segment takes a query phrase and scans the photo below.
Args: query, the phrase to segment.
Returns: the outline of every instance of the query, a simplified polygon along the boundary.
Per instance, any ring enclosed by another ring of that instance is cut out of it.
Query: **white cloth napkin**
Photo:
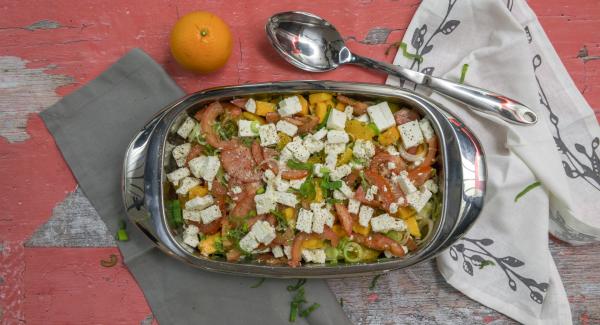
[[[599,142],[600,130],[593,112],[574,85],[531,9],[521,0],[425,0],[420,6],[408,28],[403,41],[407,46],[405,51],[400,49],[393,63],[450,80],[460,80],[464,65],[468,64],[463,83],[492,90],[523,102],[539,114],[540,120],[534,127],[520,127],[471,111],[463,105],[393,77],[388,78],[388,84],[399,85],[428,94],[462,119],[480,139],[486,156],[488,171],[487,191],[484,208],[478,220],[463,238],[437,257],[438,268],[448,282],[469,297],[518,321],[529,324],[572,324],[571,314],[566,294],[548,247],[548,230],[557,237],[572,244],[581,244],[600,240],[600,175]],[[527,191],[522,191],[535,182],[541,183]]]

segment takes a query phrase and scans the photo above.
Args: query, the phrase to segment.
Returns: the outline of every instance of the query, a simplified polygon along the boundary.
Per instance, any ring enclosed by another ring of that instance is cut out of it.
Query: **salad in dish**
[[[167,140],[165,195],[167,201],[165,206],[170,226],[190,252],[234,262],[241,260],[296,267],[306,263],[324,264],[369,262],[384,258],[401,257],[417,249],[432,233],[440,208],[436,159],[438,155],[438,140],[430,122],[416,111],[393,102],[358,99],[332,93],[311,93],[288,95],[263,95],[210,103],[175,126]]]

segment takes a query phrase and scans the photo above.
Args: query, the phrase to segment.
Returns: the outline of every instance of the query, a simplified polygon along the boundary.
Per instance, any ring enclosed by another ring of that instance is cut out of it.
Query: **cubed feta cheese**
[[[344,152],[346,148],[346,145],[342,143],[333,144],[329,143],[328,142],[325,146],[324,150],[326,154],[338,155]]]
[[[292,247],[288,245],[286,245],[283,247],[284,253],[288,259],[291,259],[292,257]]]
[[[327,134],[327,132],[326,128],[322,128],[316,132],[312,135],[315,139],[320,140],[322,140]]]
[[[308,135],[304,138],[303,143],[304,147],[312,154],[312,153],[316,153],[324,149],[324,142],[315,138],[313,135]]]
[[[185,139],[186,139],[194,127],[196,123],[193,118],[187,117],[180,127],[178,128],[177,133],[180,136]]]
[[[278,143],[279,142],[279,138],[277,134],[276,124],[269,123],[271,124],[267,124],[259,126],[259,134],[261,142],[261,146],[264,146],[262,147],[273,145]]]
[[[349,105],[347,105],[344,110],[344,112],[348,120],[352,119],[353,117],[353,107]]]
[[[396,168],[397,167],[396,163],[392,162],[388,162],[387,164],[387,168],[390,170],[392,170]]]
[[[359,139],[355,141],[353,149],[353,156],[359,159],[360,159],[364,160],[369,159],[375,155],[375,147],[373,143],[371,142],[372,141]]]
[[[282,246],[277,245],[279,246],[274,246],[271,251],[272,251],[273,256],[276,258],[280,258],[284,256],[284,252]]]
[[[428,189],[424,189],[423,191],[418,191],[408,194],[407,197],[408,204],[412,206],[417,212],[421,211],[426,204],[429,200],[431,198],[432,194]]]
[[[195,210],[203,210],[213,204],[214,202],[213,196],[209,194],[202,197],[196,197],[191,200],[190,200],[185,203],[185,207],[186,209]]]
[[[291,137],[292,137],[296,134],[298,130],[297,126],[285,120],[281,120],[277,122],[276,126],[277,130],[286,134]]]
[[[296,114],[297,113],[301,112],[302,108],[300,101],[298,96],[290,96],[292,97],[288,97],[278,103],[279,107],[278,112],[279,112],[280,116],[284,117]]]
[[[184,220],[188,220],[192,221],[199,222],[201,221],[200,212],[200,210],[195,210],[183,209],[182,212],[182,216]]]
[[[276,200],[277,203],[292,207],[295,207],[297,203],[298,205],[298,200],[295,194],[286,192],[275,192],[275,196]]]
[[[183,241],[186,245],[193,247],[197,247],[199,243],[199,240],[198,235],[199,231],[198,227],[197,227],[193,225],[189,225],[184,231],[182,235]]]
[[[333,225],[335,221],[335,216],[330,212],[329,207],[327,207],[321,209],[321,213],[323,216],[325,221],[325,225],[330,226],[328,227],[333,227]]]
[[[290,187],[294,189],[299,190],[302,184],[306,181],[306,177],[305,177],[301,179],[291,180],[289,181],[290,185]]]
[[[361,206],[360,201],[350,198],[348,202],[348,211],[353,214],[358,214],[360,206]],[[367,223],[368,225],[368,222]]]
[[[395,119],[387,102],[382,102],[376,105],[368,107],[367,110],[370,118],[380,131],[382,132],[396,125]]]
[[[188,168],[184,167],[173,171],[173,172],[167,174],[167,179],[176,186],[179,184],[179,181],[190,175],[190,171]]]
[[[302,256],[305,262],[310,263],[310,262],[320,264],[322,264],[326,262],[326,255],[324,249],[313,249],[309,250],[307,249],[303,249],[302,252]]]
[[[370,122],[370,118],[369,118],[368,114],[364,113],[366,114],[362,114],[354,119],[364,123],[368,123]]]
[[[287,161],[293,158],[293,154],[287,147],[283,147],[285,148],[280,152],[279,159],[279,164],[280,168],[282,168],[286,166]]]
[[[376,195],[378,191],[378,187],[374,185],[373,185],[369,187],[365,194],[365,198],[367,201],[371,201],[374,200],[375,196]]]
[[[339,190],[346,198],[350,199],[354,198],[355,193],[352,190],[346,183],[347,182],[342,182],[342,185]]]
[[[270,244],[274,239],[276,237],[275,228],[268,223],[270,222],[259,220],[252,227],[250,232],[255,238],[258,242],[266,245]]]
[[[234,186],[231,190],[233,194],[235,194],[236,195],[241,193],[242,192],[242,188],[239,186]]]
[[[320,163],[317,163],[313,165],[313,174],[318,177],[323,177],[325,173],[329,173],[330,171],[330,169],[324,165]]]
[[[359,215],[359,224],[364,227],[368,227],[370,219],[372,218],[374,211],[374,209],[366,205],[362,205],[360,208]]]
[[[296,229],[303,232],[307,233],[311,233],[312,229],[313,213],[312,211],[301,208],[300,207],[296,222]]]
[[[220,161],[218,157],[216,156],[208,156],[206,161],[206,165],[202,175],[203,179],[209,182],[213,181],[215,178],[217,174],[220,167]]]
[[[346,198],[346,197],[343,193],[338,190],[334,190],[333,193],[333,198],[336,200],[345,200]]]
[[[325,166],[330,170],[336,169],[335,168],[337,164],[337,160],[338,154],[332,153],[330,153],[326,155],[325,160]]]
[[[392,202],[389,206],[389,212],[393,214],[397,213],[398,211],[398,203],[394,202]]]
[[[413,192],[418,191],[417,190],[412,181],[409,179],[408,174],[406,171],[401,171],[400,174],[392,177],[393,182],[394,182],[399,185],[402,190],[405,194],[409,194]]]
[[[181,180],[178,188],[175,193],[182,195],[186,195],[189,191],[192,188],[200,184],[200,182],[198,179],[191,177],[186,177],[182,180]]]
[[[380,232],[384,233],[392,230],[399,231],[406,229],[406,227],[403,221],[399,219],[392,217],[386,213],[373,218],[370,220],[371,228],[374,232]]]
[[[281,192],[285,192],[289,189],[290,185],[289,181],[283,179],[278,175],[275,181],[275,187],[277,191]]]
[[[185,143],[174,147],[172,153],[173,157],[175,160],[178,167],[183,167],[185,164],[188,155],[191,149],[191,144],[189,143]]]
[[[268,183],[269,182],[275,180],[276,176],[272,170],[268,169],[263,173],[263,180]]]
[[[200,212],[200,217],[203,223],[203,224],[207,224],[221,217],[221,212],[217,205],[213,205],[201,211]]]
[[[257,214],[264,214],[276,209],[277,203],[275,199],[274,192],[270,191],[266,191],[265,193],[256,195],[254,199],[255,201]]]
[[[408,149],[417,146],[423,142],[423,135],[417,121],[411,121],[398,126],[398,130],[400,134],[404,148]]]
[[[391,155],[395,156],[399,156],[399,152],[395,146],[394,145],[390,145],[386,147],[386,151]]]
[[[334,181],[340,180],[345,177],[349,175],[352,171],[352,169],[349,164],[346,164],[339,166],[333,170],[330,174],[330,178]]]
[[[310,156],[310,152],[305,148],[301,140],[299,141],[293,141],[288,143],[285,148],[290,151],[293,155],[293,157],[302,162],[306,162]]]
[[[424,182],[426,183],[423,184],[423,188],[430,190],[429,191],[433,193],[437,193],[438,191],[438,186],[434,180],[430,179]]]
[[[207,162],[208,160],[207,156],[200,156],[189,160],[188,165],[193,175],[198,178],[203,178],[204,172],[207,166]]]
[[[256,113],[256,102],[254,99],[250,98],[246,103],[244,107],[246,111],[250,112],[251,113]]]
[[[428,140],[434,137],[435,135],[435,133],[430,123],[427,119],[421,119],[419,122],[419,126],[423,135],[426,140]]]
[[[252,234],[248,233],[239,241],[239,248],[248,253],[250,253],[258,247],[259,245],[258,241],[256,240]]]
[[[327,133],[327,142],[331,144],[344,144],[349,142],[349,136],[345,131],[341,130],[329,130]]]
[[[259,123],[255,121],[243,120],[239,120],[238,123],[238,136],[243,137],[253,137],[258,135],[259,125]]]
[[[322,209],[317,206],[313,206],[311,203],[311,208],[313,213],[312,232],[319,233],[319,234],[323,233],[324,227],[325,224],[327,220],[326,219],[327,216],[322,213]]]
[[[346,121],[347,119],[347,115],[343,112],[339,111],[336,109],[332,109],[330,112],[328,119],[326,123],[326,127],[329,129],[336,130],[344,130]]]

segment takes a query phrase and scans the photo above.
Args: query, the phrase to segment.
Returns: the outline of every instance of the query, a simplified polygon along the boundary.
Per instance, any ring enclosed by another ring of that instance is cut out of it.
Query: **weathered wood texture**
[[[354,50],[374,58],[391,61],[394,53],[384,54],[389,44],[401,38],[419,1],[375,1],[280,2],[268,1],[238,2],[133,0],[104,2],[58,0],[49,5],[35,1],[0,1],[0,180],[0,292],[0,319],[2,324],[67,324],[72,323],[113,324],[152,323],[151,312],[131,275],[121,265],[111,268],[100,267],[99,261],[119,252],[116,248],[75,248],[71,247],[113,245],[111,237],[102,226],[86,198],[76,188],[76,183],[37,113],[95,77],[131,48],[140,47],[151,55],[187,92],[226,84],[293,79],[323,79],[383,82],[385,75],[350,67],[323,74],[312,74],[296,70],[274,54],[264,35],[264,22],[272,13],[288,10],[305,10],[326,17],[337,25]],[[446,323],[512,323],[509,319],[467,298],[446,284],[431,262],[403,271],[393,272],[381,278],[376,288],[369,291],[371,278],[331,280],[330,285],[336,294],[344,300],[344,308],[353,322],[362,324],[411,323],[439,324]],[[530,3],[580,90],[600,117],[600,1],[536,0]],[[167,42],[170,27],[178,17],[190,10],[212,10],[230,24],[236,40],[232,56],[225,69],[208,76],[196,76],[181,70],[169,56]],[[551,248],[569,296],[575,323],[600,324],[600,246],[572,247],[553,242]]]

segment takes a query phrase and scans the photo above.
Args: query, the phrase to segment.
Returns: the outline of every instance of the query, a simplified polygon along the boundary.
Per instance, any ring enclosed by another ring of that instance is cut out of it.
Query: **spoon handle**
[[[497,116],[508,122],[523,125],[534,125],[537,121],[537,114],[523,104],[517,101],[502,95],[487,90],[458,83],[444,79],[430,76],[419,72],[353,54],[351,59],[348,63],[356,64],[373,69],[385,71],[389,74],[408,80],[429,88],[443,95],[461,102],[476,110],[489,114]]]

